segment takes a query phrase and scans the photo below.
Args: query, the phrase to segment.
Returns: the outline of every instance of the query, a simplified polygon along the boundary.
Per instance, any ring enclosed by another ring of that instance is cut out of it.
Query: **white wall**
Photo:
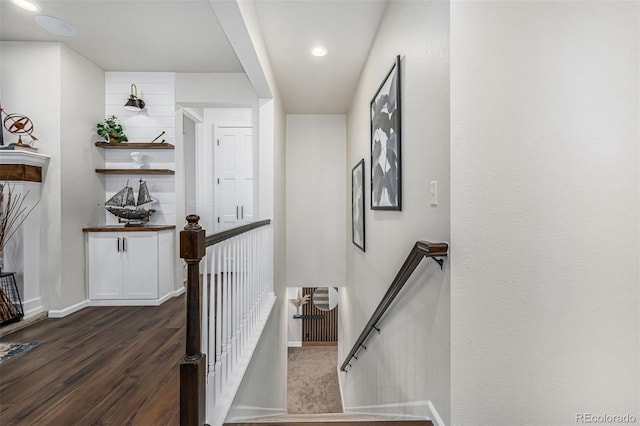
[[[240,2],[233,5],[228,2],[214,2],[216,14],[227,32],[230,25],[236,33],[246,31],[252,43],[242,44],[236,35],[227,34],[237,52],[240,44],[250,51],[240,52],[241,62],[248,56],[257,57],[256,64],[261,68],[262,78],[254,77],[254,89],[261,98],[258,118],[259,125],[255,134],[260,135],[259,192],[259,216],[266,219],[265,213],[271,213],[274,243],[274,291],[278,299],[258,346],[255,353],[263,354],[260,358],[261,365],[266,365],[270,376],[268,382],[259,374],[247,374],[238,392],[231,413],[240,406],[261,407],[275,412],[286,410],[286,392],[287,326],[285,300],[286,295],[285,274],[285,174],[285,116],[281,100],[261,35],[254,8],[252,2]],[[255,87],[258,82],[268,80],[268,91],[263,87]],[[256,71],[243,61],[243,68]],[[219,8],[231,8],[226,15]],[[263,121],[270,118],[268,125]],[[271,181],[262,180],[268,176]],[[254,367],[250,364],[249,373]]]
[[[302,347],[302,319],[295,319],[294,316],[298,311],[295,306],[290,300],[297,298],[298,292],[302,293],[302,288],[288,287],[286,295],[287,301],[287,347]],[[301,305],[299,312],[302,313],[302,307]]]
[[[291,287],[318,286],[344,286],[346,282],[346,243],[344,237],[346,230],[345,212],[346,208],[346,117],[342,115],[287,115],[286,128],[286,158],[287,174],[286,185],[287,285]]]
[[[93,145],[98,138],[96,131],[96,124],[104,119],[105,74],[103,70],[65,46],[61,44],[61,101],[61,200],[61,245],[61,286],[51,294],[50,309],[63,309],[86,300],[84,234],[81,228],[104,223],[104,209],[99,204],[104,203],[104,176],[95,173],[95,168],[100,167],[103,160],[100,150]]]
[[[281,372],[286,370],[286,357],[273,356],[282,352],[282,341],[287,339],[280,319],[287,311],[285,299],[277,300],[264,329],[235,399],[226,419],[227,422],[240,419],[282,414],[286,414],[286,387],[273,387],[281,381]]]
[[[340,292],[339,345],[339,364],[343,361],[410,251],[417,240],[449,241],[449,3],[437,1],[391,1],[388,6],[373,44],[348,114],[347,125],[347,177],[342,185],[347,188],[345,214],[347,218],[347,288]],[[348,374],[341,373],[346,410],[401,412],[426,415],[426,401],[430,400],[446,423],[449,418],[449,310],[450,296],[448,263],[443,272],[433,261],[423,261],[380,324],[381,334],[373,334],[366,344],[368,350],[352,362],[353,367]],[[370,101],[395,60],[396,55],[401,55],[402,115],[402,159],[403,211],[371,211],[370,206]],[[365,159],[365,184],[366,254],[351,243],[351,169],[361,158]],[[428,192],[429,181],[439,181],[439,206],[429,206]],[[418,403],[414,406],[380,407],[385,404]]]
[[[0,65],[2,72],[1,88],[2,106],[7,112],[23,114],[31,118],[34,124],[34,135],[39,139],[34,145],[41,153],[51,157],[41,191],[41,215],[42,219],[40,239],[40,288],[41,300],[25,301],[25,311],[33,309],[40,310],[48,308],[48,295],[51,288],[61,294],[62,283],[60,258],[61,246],[61,164],[60,81],[60,44],[54,43],[0,42]],[[5,144],[14,142],[14,136],[4,132]]]
[[[114,115],[118,117],[130,142],[150,142],[162,132],[167,132],[158,141],[164,139],[168,143],[175,144],[175,73],[127,72],[107,72],[105,76],[105,89],[106,97],[105,114],[109,116]],[[151,207],[156,210],[150,218],[148,225],[177,225],[176,208],[176,188],[174,175],[142,175],[108,175],[105,179],[107,200],[126,185],[127,181],[137,194],[139,179],[145,180],[152,197],[157,200]],[[140,150],[144,155],[144,168],[155,168],[175,170],[175,150],[154,149],[152,150]],[[105,150],[105,168],[133,168],[133,162],[130,156],[132,150]],[[145,100],[146,106],[142,112],[126,111],[123,106],[131,92],[130,84],[135,84],[139,98]],[[106,223],[109,225],[118,224],[118,218],[105,209]],[[182,217],[178,225],[183,223]]]
[[[452,425],[575,425],[577,413],[621,415],[629,413],[639,418],[639,230],[638,102],[639,2],[453,2],[451,8],[451,85],[452,89],[451,192],[451,317]]]
[[[246,107],[256,104],[257,100],[257,96],[247,77],[244,73],[176,73],[176,102],[182,104],[193,106],[210,107]]]
[[[51,156],[42,188],[40,235],[40,277],[42,301],[26,301],[25,308],[29,310],[38,306],[53,310],[64,309],[86,299],[84,279],[84,242],[82,228],[104,214],[97,206],[103,192],[101,178],[95,174],[94,169],[101,166],[102,159],[93,144],[95,140],[95,124],[104,117],[104,73],[92,63],[58,43],[2,42],[0,46],[2,77],[1,83],[3,107],[9,111],[24,113],[34,121],[35,135],[40,139],[35,144],[40,153]]]

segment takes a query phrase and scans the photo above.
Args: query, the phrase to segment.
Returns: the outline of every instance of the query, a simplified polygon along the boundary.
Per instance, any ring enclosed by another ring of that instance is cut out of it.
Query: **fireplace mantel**
[[[4,251],[4,271],[15,272],[21,298],[23,303],[25,318],[36,315],[44,311],[40,273],[40,238],[42,223],[42,210],[40,200],[43,182],[50,159],[47,155],[21,150],[0,150],[0,183],[8,182],[15,194],[23,194],[26,206],[32,206],[38,203],[19,230],[7,244]]]
[[[41,182],[46,171],[50,158],[49,156],[28,151],[18,150],[0,150],[0,180],[5,181],[18,181]]]

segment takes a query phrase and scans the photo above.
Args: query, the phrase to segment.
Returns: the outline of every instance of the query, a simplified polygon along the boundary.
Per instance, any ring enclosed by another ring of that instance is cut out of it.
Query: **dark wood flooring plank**
[[[14,359],[0,365],[0,425],[135,425],[175,425],[179,423],[179,363],[184,352],[184,296],[169,301],[158,307],[106,307],[86,308],[65,318],[45,320],[1,338],[0,341],[13,341],[17,342],[36,341],[42,342],[40,346]]]

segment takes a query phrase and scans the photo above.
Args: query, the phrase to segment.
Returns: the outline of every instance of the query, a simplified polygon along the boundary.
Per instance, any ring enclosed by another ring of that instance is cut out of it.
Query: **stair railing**
[[[439,264],[442,269],[444,260],[439,258],[448,256],[448,243],[434,243],[423,241],[417,241],[407,257],[404,263],[395,277],[386,293],[382,299],[369,320],[343,363],[340,367],[341,371],[347,372],[347,367],[352,367],[350,364],[353,358],[357,358],[358,351],[362,348],[367,348],[363,345],[373,330],[379,331],[378,323],[384,314],[395,299],[397,295],[406,283],[421,261],[425,257],[431,258]]]
[[[255,331],[273,288],[272,232],[269,220],[257,221],[208,236],[199,224],[199,216],[191,215],[186,217],[188,223],[180,234],[180,255],[187,264],[186,309],[186,351],[180,366],[180,425],[185,426],[204,425],[228,381],[238,364],[239,359],[249,340],[249,336]]]

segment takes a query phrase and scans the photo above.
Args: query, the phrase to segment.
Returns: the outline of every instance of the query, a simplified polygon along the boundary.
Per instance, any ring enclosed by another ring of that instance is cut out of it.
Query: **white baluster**
[[[208,250],[205,250],[205,254],[200,263],[201,266],[200,271],[200,275],[202,278],[199,277],[202,290],[201,297],[201,310],[200,314],[201,322],[201,352],[207,356],[209,352],[208,343],[209,342],[208,335],[208,296],[207,287],[208,265]]]
[[[216,364],[215,365],[215,375],[216,395],[220,394],[221,390],[221,365],[222,343],[222,257],[222,252],[220,244],[216,244],[216,256],[214,260],[216,263],[216,276],[215,280],[216,290],[215,341],[216,350],[215,355]]]
[[[238,359],[238,337],[239,329],[238,325],[239,311],[239,285],[238,262],[238,238],[234,238],[233,241],[233,291],[233,320],[232,324],[233,328],[233,344],[234,366],[237,365]]]
[[[261,317],[264,307],[264,266],[262,256],[264,252],[264,242],[262,230],[259,230],[259,257],[258,261],[259,271],[259,283],[260,289],[259,304],[259,312]]]
[[[231,260],[232,252],[230,244],[227,244],[226,255],[226,260],[227,292],[227,304],[228,308],[227,313],[225,316],[226,341],[227,349],[227,375],[230,376],[232,369],[232,316],[233,312],[232,303],[232,275]]]
[[[242,260],[243,262],[242,253],[242,246],[243,236],[240,236],[238,242],[237,250],[238,256],[237,264],[238,270],[238,315],[237,319],[238,339],[237,345],[238,353],[238,360],[241,357],[243,349],[242,339],[243,339],[242,321],[243,307],[243,275]]]
[[[223,377],[222,384],[226,384],[228,377],[228,353],[229,349],[228,342],[228,334],[229,300],[229,287],[228,264],[228,246],[225,241],[223,244],[223,257],[222,255],[223,263],[223,301],[222,324],[222,363]]]
[[[243,315],[242,319],[243,323],[242,325],[243,335],[243,351],[248,341],[248,322],[247,320],[249,304],[248,303],[249,299],[248,294],[248,279],[247,256],[247,235],[244,235],[242,244],[243,274]]]
[[[259,298],[258,275],[258,259],[257,255],[258,251],[258,245],[257,232],[253,232],[252,238],[253,240],[253,257],[252,261],[253,275],[253,312],[252,325],[254,330],[256,329],[258,320],[258,310],[259,306],[258,304]]]

